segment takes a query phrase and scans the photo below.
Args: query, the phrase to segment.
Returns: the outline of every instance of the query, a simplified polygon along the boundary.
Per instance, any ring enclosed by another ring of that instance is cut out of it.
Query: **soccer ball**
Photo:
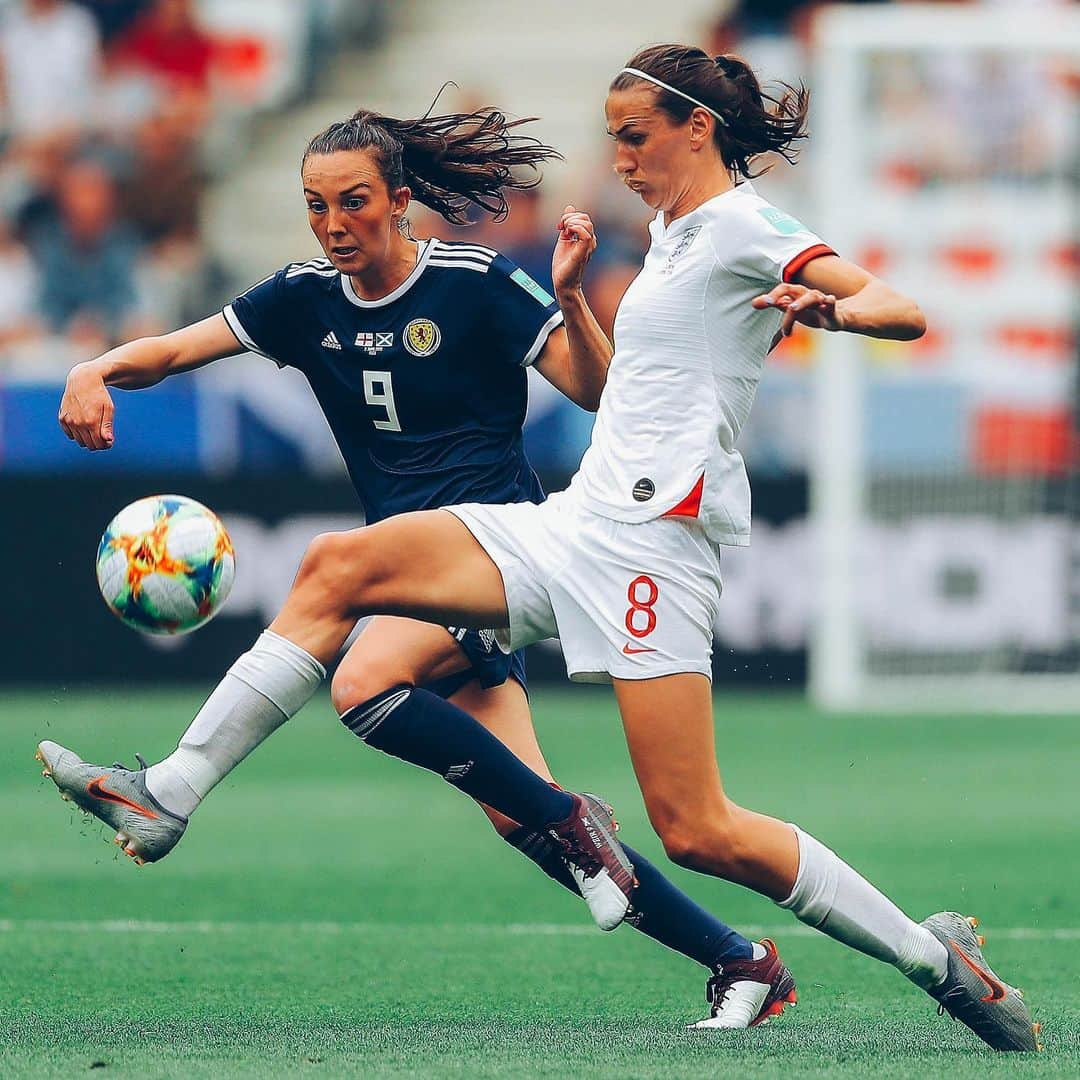
[[[179,495],[154,495],[133,502],[118,513],[106,528],[98,549],[96,566],[98,585],[107,606],[129,627],[152,634],[175,635],[190,632],[209,620],[222,606],[232,587],[235,570],[234,546],[217,515],[195,500]]]

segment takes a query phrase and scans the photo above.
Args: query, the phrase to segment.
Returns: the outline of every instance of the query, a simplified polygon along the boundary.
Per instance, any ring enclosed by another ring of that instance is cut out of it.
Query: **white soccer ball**
[[[97,554],[97,581],[106,605],[129,627],[152,634],[173,635],[190,632],[208,621],[221,608],[234,582],[235,558],[232,541],[216,514],[195,500],[179,495],[154,495],[133,502],[118,513],[105,530]]]

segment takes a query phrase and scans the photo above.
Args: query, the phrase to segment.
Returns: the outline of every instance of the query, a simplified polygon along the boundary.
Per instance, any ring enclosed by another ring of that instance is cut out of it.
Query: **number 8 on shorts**
[[[634,578],[630,583],[626,594],[630,605],[625,617],[625,624],[628,631],[633,637],[640,639],[646,637],[656,629],[657,619],[654,607],[659,595],[659,588],[652,578],[644,574]],[[642,626],[641,613],[646,617]]]

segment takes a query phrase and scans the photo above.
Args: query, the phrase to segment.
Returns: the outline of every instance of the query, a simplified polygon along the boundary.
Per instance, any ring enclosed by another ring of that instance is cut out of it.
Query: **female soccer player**
[[[918,305],[833,251],[797,221],[759,198],[749,182],[756,156],[772,150],[792,157],[794,142],[805,137],[806,91],[767,97],[744,60],[671,44],[637,54],[612,82],[605,108],[619,176],[657,212],[645,264],[622,301],[615,324],[615,347],[591,445],[570,487],[542,504],[468,505],[402,516],[351,532],[320,536],[309,546],[290,596],[270,628],[316,662],[333,657],[360,614],[391,613],[456,624],[501,627],[508,649],[558,634],[572,678],[613,681],[632,759],[651,820],[674,861],[755,889],[842,943],[894,965],[991,1046],[1005,1050],[1036,1049],[1038,1035],[1020,995],[989,970],[969,922],[947,911],[916,924],[827,847],[797,827],[737,806],[724,793],[716,757],[709,676],[711,629],[721,591],[717,545],[744,545],[749,539],[749,485],[735,442],[750,409],[765,357],[775,339],[800,323],[815,328],[905,340],[925,332]],[[529,774],[498,740],[454,705],[407,683],[349,707],[342,720],[371,745],[444,775],[467,761],[469,793],[527,827],[542,830],[572,812],[570,797]],[[739,981],[735,991],[745,1000],[768,1002],[774,990],[764,979]],[[596,856],[614,869],[619,855],[606,840]]]
[[[956,914],[940,913],[917,925],[826,846],[796,827],[739,807],[724,793],[716,758],[709,677],[710,632],[721,590],[717,544],[746,544],[749,532],[749,486],[735,440],[748,415],[765,356],[776,337],[799,323],[821,329],[911,340],[924,332],[923,316],[913,302],[832,251],[798,222],[758,197],[749,182],[755,157],[770,150],[789,155],[805,133],[806,92],[767,98],[744,61],[682,46],[659,46],[637,54],[612,82],[606,107],[619,176],[657,212],[645,265],[623,299],[616,322],[616,344],[591,446],[570,488],[541,504],[478,505],[404,515],[352,532],[319,536],[305,555],[292,592],[270,628],[316,664],[333,658],[359,615],[387,612],[464,625],[502,627],[509,649],[558,633],[572,678],[613,680],[635,769],[651,820],[675,861],[756,889],[843,943],[896,966],[993,1047],[1033,1050],[1038,1038],[1021,997],[988,969],[970,925]],[[446,776],[466,772],[459,786],[516,821],[539,832],[573,812],[572,799],[523,767],[497,739],[450,703],[406,681],[366,700],[338,701],[345,723],[374,746]],[[738,982],[738,996],[765,1003],[775,991],[765,980]],[[605,840],[597,856],[614,869],[618,855]],[[568,327],[583,317],[578,303],[563,305]],[[281,664],[272,677],[290,679]]]
[[[526,366],[531,364],[580,406],[596,409],[612,350],[581,298],[581,276],[595,244],[589,217],[569,207],[561,217],[552,268],[558,303],[520,269],[488,247],[414,239],[401,226],[412,195],[450,221],[460,221],[470,202],[496,214],[505,209],[504,190],[536,181],[515,178],[512,168],[538,165],[555,151],[520,134],[496,111],[403,121],[362,112],[313,138],[301,164],[309,221],[327,257],[289,265],[248,290],[217,315],[166,336],[133,341],[71,371],[59,418],[67,435],[91,450],[113,444],[113,404],[106,387],[144,388],[170,375],[251,349],[304,371],[326,414],[371,523],[400,513],[465,501],[540,501],[544,495],[523,453],[521,435],[526,403]],[[38,753],[63,793],[120,830],[117,840],[138,862],[160,860],[178,842],[194,809],[216,783],[310,698],[325,675],[323,662],[272,629],[235,663],[166,760],[138,771],[90,766],[54,743],[42,743]],[[531,726],[521,655],[500,650],[491,631],[451,629],[389,616],[374,619],[348,651],[332,682],[333,702],[362,735],[379,711],[352,708],[405,684],[466,710],[513,750],[522,778],[552,780]],[[633,921],[640,930],[709,967],[714,1009],[705,1027],[744,1027],[781,1011],[795,985],[770,944],[752,944],[691,902],[638,853],[633,853]],[[601,925],[610,929],[628,914],[632,877],[628,859],[611,859],[610,811],[594,797],[565,794],[546,783],[530,818],[543,817],[551,793],[566,810],[561,821],[526,828],[485,806],[499,833],[568,889],[582,892]],[[448,780],[471,792],[470,762],[466,756],[442,770]],[[770,1000],[739,994],[739,984],[766,980]],[[596,845],[608,856],[601,868]],[[500,782],[513,786],[512,770]]]

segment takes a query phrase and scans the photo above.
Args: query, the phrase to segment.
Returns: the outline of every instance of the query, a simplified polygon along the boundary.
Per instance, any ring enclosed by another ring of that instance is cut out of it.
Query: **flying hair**
[[[391,192],[406,185],[412,192],[412,197],[454,225],[470,224],[469,209],[474,205],[501,221],[509,211],[505,191],[531,189],[542,181],[541,163],[562,157],[554,148],[531,136],[518,134],[516,130],[538,118],[509,119],[502,111],[489,106],[465,113],[432,115],[438,96],[423,116],[415,119],[395,119],[370,110],[360,110],[347,119],[333,124],[311,139],[303,156],[302,165],[310,156],[372,148],[382,176]]]

